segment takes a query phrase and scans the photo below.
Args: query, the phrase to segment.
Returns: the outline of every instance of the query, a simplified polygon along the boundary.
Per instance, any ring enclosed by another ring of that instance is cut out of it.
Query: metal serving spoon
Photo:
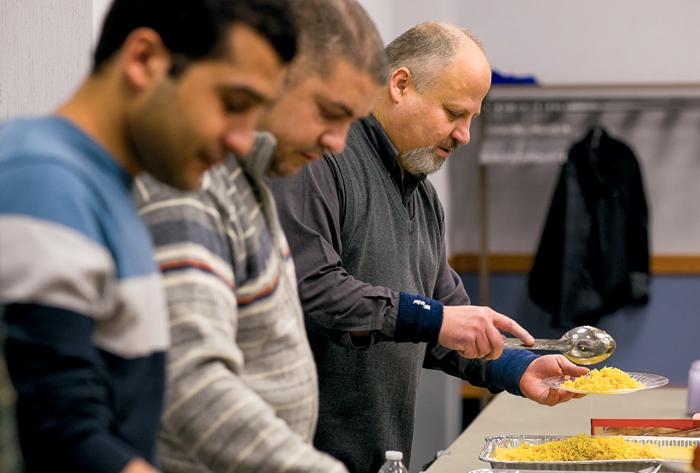
[[[558,351],[574,363],[582,365],[591,365],[605,360],[615,351],[616,345],[615,341],[606,331],[590,326],[581,326],[568,330],[559,340],[547,339],[535,339],[534,344],[529,346],[524,346],[521,340],[514,338],[505,338],[504,347],[508,348],[553,351]]]

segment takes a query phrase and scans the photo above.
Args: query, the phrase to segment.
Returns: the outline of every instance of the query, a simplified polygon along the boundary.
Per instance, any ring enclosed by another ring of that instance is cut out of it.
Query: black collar
[[[369,140],[384,164],[387,170],[392,171],[396,164],[396,160],[398,153],[392,142],[382,126],[373,114],[370,115],[360,121],[362,127]]]
[[[397,161],[398,152],[384,129],[374,115],[372,114],[360,121],[360,125],[372,144],[385,167],[401,191],[402,196],[405,204],[410,196],[420,183],[426,179],[426,176],[422,174],[416,176],[406,172],[403,173]]]

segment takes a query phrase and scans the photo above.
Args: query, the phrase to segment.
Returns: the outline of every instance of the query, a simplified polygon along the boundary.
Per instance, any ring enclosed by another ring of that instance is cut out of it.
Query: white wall
[[[700,30],[693,25],[700,16],[700,3],[695,0],[675,0],[670,4],[644,0],[565,2],[558,0],[435,0],[428,2],[421,0],[360,0],[377,24],[385,40],[390,40],[414,24],[432,19],[449,21],[472,29],[482,40],[493,67],[507,73],[536,75],[541,83],[550,85],[599,84],[700,83],[700,61],[696,59]],[[677,114],[654,112],[603,115],[600,121],[611,133],[628,142],[637,153],[644,170],[652,215],[651,242],[655,253],[700,253],[700,218],[689,218],[697,213],[693,207],[700,198],[700,191],[694,183],[700,179],[700,135],[697,131],[700,118],[696,110]],[[499,166],[489,168],[490,204],[490,247],[496,252],[531,252],[535,250],[558,171],[555,165]],[[458,150],[442,171],[431,178],[441,196],[446,210],[449,254],[478,250],[478,175],[474,144]],[[576,130],[583,133],[586,116]],[[476,124],[472,136],[477,137]]]
[[[633,148],[643,169],[651,218],[650,234],[652,251],[657,254],[700,254],[700,214],[697,210],[697,203],[700,199],[700,132],[700,110],[696,108],[680,113],[661,110],[640,112],[605,113],[596,120],[605,126],[612,136],[620,138]],[[498,164],[489,166],[489,229],[490,249],[497,253],[530,253],[535,251],[559,171],[557,164],[539,164],[517,165]],[[478,247],[478,236],[476,144],[458,151],[449,164],[449,182],[442,190],[449,200],[450,244],[452,253],[475,251]],[[572,123],[576,123],[572,140],[577,139],[585,132],[589,117],[572,117]]]
[[[674,0],[670,2],[659,2],[651,0],[593,0],[585,2],[572,2],[553,0],[522,1],[514,0],[492,2],[484,1],[455,2],[465,5],[459,17],[463,23],[472,25],[486,44],[494,65],[516,72],[535,72],[544,83],[633,82],[700,82],[700,62],[689,59],[689,53],[693,45],[699,44],[700,32],[696,26],[700,13],[700,2],[692,0]]]
[[[360,0],[377,24],[385,41],[389,41],[408,28],[422,21],[433,20],[449,21],[472,29],[482,40],[494,67],[512,73],[534,73],[545,84],[557,83],[700,82],[700,63],[693,53],[700,42],[700,30],[696,27],[700,14],[700,3],[695,0],[674,0],[667,2],[648,0],[591,0],[584,2],[547,0]]]
[[[94,42],[96,42],[99,35],[104,17],[106,14],[107,10],[111,3],[111,0],[92,0],[92,10],[93,32]]]
[[[92,43],[91,0],[63,0],[59,1],[37,0],[2,0],[0,4],[0,120],[10,117],[46,113],[66,99],[89,69],[89,53]]]

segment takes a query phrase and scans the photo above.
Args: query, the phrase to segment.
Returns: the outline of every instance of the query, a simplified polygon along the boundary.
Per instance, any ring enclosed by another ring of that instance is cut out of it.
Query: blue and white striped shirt
[[[13,121],[0,128],[0,303],[7,306],[5,321],[7,325],[6,355],[9,372],[17,392],[17,420],[21,446],[28,471],[119,472],[134,456],[155,462],[155,442],[164,391],[164,353],[168,344],[167,315],[161,280],[154,262],[151,240],[129,197],[133,180],[104,148],[67,120],[55,117]]]

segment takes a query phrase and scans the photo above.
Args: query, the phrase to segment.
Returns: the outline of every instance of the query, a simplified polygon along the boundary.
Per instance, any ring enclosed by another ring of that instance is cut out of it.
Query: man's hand
[[[569,375],[575,377],[584,375],[589,371],[586,367],[577,366],[561,355],[546,355],[535,359],[528,367],[522,375],[519,385],[521,391],[525,397],[538,403],[550,406],[576,398],[582,397],[584,395],[547,387],[542,384],[542,380],[549,377]]]
[[[140,458],[135,458],[128,463],[121,473],[159,473],[159,470],[156,469],[151,465],[144,460]]]
[[[494,311],[488,307],[474,306],[444,306],[443,320],[439,335],[438,341],[442,346],[455,350],[463,357],[472,359],[481,358],[492,360],[500,357],[503,350],[503,337],[499,330],[509,333],[517,337],[526,345],[531,345],[534,341],[533,337],[515,321],[506,316]]]

